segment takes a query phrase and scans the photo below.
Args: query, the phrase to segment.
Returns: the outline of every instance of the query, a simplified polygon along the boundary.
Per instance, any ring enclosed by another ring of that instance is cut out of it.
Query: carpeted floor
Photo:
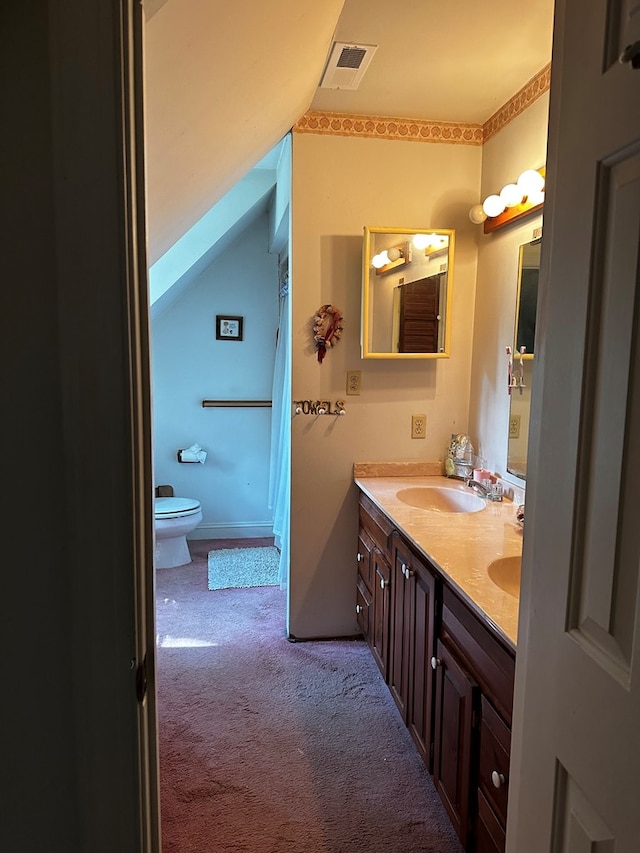
[[[213,591],[207,590],[207,554],[212,542],[190,542],[194,562],[190,566],[157,571],[158,699],[163,853],[398,853],[461,853],[461,848],[440,801],[366,645],[361,641],[290,643],[285,638],[285,593],[275,586]]]
[[[208,590],[274,585],[278,583],[280,553],[278,549],[272,546],[265,547],[220,548],[210,551],[208,555]]]

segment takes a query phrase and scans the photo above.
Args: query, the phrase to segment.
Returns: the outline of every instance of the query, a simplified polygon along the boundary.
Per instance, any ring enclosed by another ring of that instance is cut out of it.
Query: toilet
[[[191,562],[191,557],[186,538],[187,534],[194,530],[202,520],[202,512],[200,503],[193,498],[177,497],[155,497],[155,568],[170,568],[185,565]]]

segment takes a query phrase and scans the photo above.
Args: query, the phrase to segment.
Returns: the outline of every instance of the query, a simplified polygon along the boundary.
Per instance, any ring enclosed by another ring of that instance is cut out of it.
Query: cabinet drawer
[[[479,763],[479,787],[486,797],[504,828],[506,823],[509,775],[510,747],[511,733],[509,729],[486,698],[482,695],[481,702],[480,748]]]
[[[470,670],[474,672],[480,683],[483,693],[487,694],[507,724],[511,725],[515,668],[515,654],[506,648],[490,630],[449,587],[445,586],[443,590],[443,603],[440,635],[448,645],[454,646]]]
[[[366,495],[360,494],[359,511],[360,528],[366,530],[382,553],[389,559],[390,552],[389,547],[389,537],[394,529],[389,520]]]
[[[365,530],[360,529],[358,539],[357,564],[359,577],[363,580],[370,593],[373,588],[373,566],[371,557],[371,553],[375,546],[374,541]]]

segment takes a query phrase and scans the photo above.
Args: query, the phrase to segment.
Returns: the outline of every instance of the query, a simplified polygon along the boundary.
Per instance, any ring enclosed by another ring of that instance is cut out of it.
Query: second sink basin
[[[521,567],[521,556],[511,556],[499,558],[491,562],[488,567],[488,574],[493,583],[513,597],[519,597],[520,589]]]
[[[403,488],[396,493],[396,497],[404,503],[417,508],[438,512],[476,512],[485,508],[486,500],[473,493],[450,488],[434,486]]]

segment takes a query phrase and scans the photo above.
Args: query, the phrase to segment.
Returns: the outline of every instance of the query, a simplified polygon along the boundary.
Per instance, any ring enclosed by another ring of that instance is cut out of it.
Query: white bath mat
[[[276,547],[260,547],[224,549],[210,551],[208,555],[208,586],[210,590],[274,585],[278,585],[278,577],[280,553]]]

